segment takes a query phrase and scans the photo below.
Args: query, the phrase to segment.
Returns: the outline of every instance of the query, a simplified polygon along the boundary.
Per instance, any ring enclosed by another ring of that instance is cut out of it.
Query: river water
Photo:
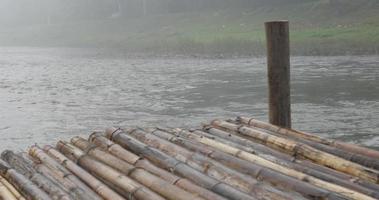
[[[201,123],[216,118],[226,119],[241,115],[254,117],[267,122],[267,91],[265,58],[232,59],[142,58],[129,58],[115,53],[97,50],[52,48],[0,48],[0,135],[1,143],[0,150],[8,149],[21,150],[35,143],[44,144],[53,144],[60,139],[66,139],[78,135],[85,136],[95,130],[102,130],[111,126],[132,127],[137,126],[152,127],[156,126],[167,127],[197,127]],[[293,128],[315,133],[322,136],[360,144],[379,149],[379,58],[374,56],[345,56],[341,57],[292,57],[292,80]]]

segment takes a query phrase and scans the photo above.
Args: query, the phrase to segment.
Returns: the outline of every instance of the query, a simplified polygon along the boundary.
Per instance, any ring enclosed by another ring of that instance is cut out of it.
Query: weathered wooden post
[[[291,117],[290,94],[290,59],[289,36],[289,21],[270,21],[272,22],[265,22],[267,45],[267,51],[269,95],[269,119],[270,123],[277,125],[282,127],[291,128]]]

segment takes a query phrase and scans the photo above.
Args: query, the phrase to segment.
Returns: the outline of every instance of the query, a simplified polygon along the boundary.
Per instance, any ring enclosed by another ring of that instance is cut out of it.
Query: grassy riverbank
[[[117,48],[131,52],[146,52],[158,54],[215,55],[261,55],[265,52],[264,21],[279,19],[288,19],[291,23],[291,37],[292,53],[296,55],[333,55],[356,54],[379,54],[379,4],[375,1],[366,0],[358,1],[350,1],[346,0],[336,5],[331,5],[329,1],[321,0],[319,1],[305,1],[301,3],[276,6],[260,6],[256,8],[230,9],[208,12],[171,14],[130,19],[118,19],[95,21],[85,21],[73,23],[56,23],[52,25],[37,25],[26,27],[4,29],[0,31],[0,45],[21,46],[48,46],[83,47],[102,47]]]

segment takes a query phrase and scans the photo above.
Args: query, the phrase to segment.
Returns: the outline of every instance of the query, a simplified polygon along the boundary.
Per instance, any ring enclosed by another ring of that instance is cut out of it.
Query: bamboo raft
[[[42,147],[35,145],[30,147],[27,152],[4,151],[1,155],[0,166],[0,199],[9,200],[98,200],[102,199],[111,200],[226,200],[288,200],[292,199],[343,200],[370,200],[379,199],[379,152],[363,147],[323,138],[304,132],[282,128],[251,118],[240,117],[230,120],[215,120],[197,129],[186,130],[180,129],[145,128],[122,129],[111,128],[103,132],[95,132],[87,138],[75,137],[68,141],[59,141],[54,147],[49,145]]]

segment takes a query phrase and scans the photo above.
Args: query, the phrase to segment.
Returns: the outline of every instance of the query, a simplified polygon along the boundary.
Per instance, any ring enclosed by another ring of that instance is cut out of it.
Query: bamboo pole
[[[210,138],[251,153],[255,154],[259,154],[268,159],[274,162],[276,162],[275,160],[279,159],[282,165],[284,160],[289,162],[284,162],[290,164],[293,162],[299,166],[294,165],[293,168],[299,171],[304,167],[316,170],[321,172],[325,174],[330,177],[337,177],[337,178],[350,181],[373,191],[379,191],[379,185],[377,184],[358,179],[351,175],[326,167],[322,165],[319,165],[308,160],[301,160],[296,157],[296,155],[288,155],[270,148],[259,143],[253,142],[255,140],[250,140],[243,137],[239,134],[234,132],[232,133],[226,132],[211,126],[206,126],[203,128],[210,134],[200,131],[194,131],[194,133]],[[313,171],[306,170],[304,173],[309,173]],[[308,175],[316,176],[316,174],[310,174]],[[325,180],[329,182],[331,180]]]
[[[211,158],[219,161],[225,165],[229,167],[237,170],[245,174],[252,176],[257,179],[269,182],[277,187],[284,188],[285,190],[297,192],[308,198],[316,198],[321,199],[325,198],[332,199],[340,199],[341,197],[329,191],[321,189],[312,185],[293,178],[280,173],[271,169],[260,166],[238,158],[205,145],[201,143],[195,141],[191,141],[180,137],[171,135],[176,133],[172,133],[168,135],[163,132],[158,130],[153,132],[153,134],[166,139],[174,143],[191,150],[195,152],[198,152]],[[296,194],[292,194],[293,196]]]
[[[314,162],[334,169],[357,177],[367,181],[375,183],[379,183],[379,173],[375,171],[352,162],[333,155],[328,153],[323,152],[304,144],[295,142],[291,140],[282,138],[275,136],[271,135],[267,133],[249,128],[245,126],[241,126],[226,122],[224,121],[216,120],[212,122],[213,126],[235,131],[243,135],[251,137],[271,147],[281,149],[289,153],[292,153],[298,156],[301,156]]]
[[[289,190],[298,192],[308,197],[315,197],[317,196],[322,198],[334,196],[328,191],[322,191],[322,189],[304,182],[282,174],[270,169],[240,159],[198,142],[188,140],[180,136],[173,137],[165,136],[163,132],[158,130],[153,132],[153,133],[170,141],[193,151],[199,152],[224,164],[241,172],[241,173],[248,174],[260,180],[263,180],[272,183],[273,185],[288,189]],[[320,176],[326,180],[322,179],[322,180],[342,186],[347,188],[375,198],[379,198],[379,194],[376,190],[372,190],[368,188],[357,185],[350,181],[353,179],[346,180],[342,180],[334,177],[330,179],[331,175],[318,172],[308,168],[299,170],[298,167],[293,167],[290,162],[284,161],[284,165],[282,160],[276,161],[269,159],[271,161],[295,170],[308,174],[317,178]],[[195,133],[202,137],[206,137],[206,136],[198,134],[199,130],[192,133]],[[241,148],[238,144],[236,148]],[[259,153],[255,155],[260,155]],[[176,133],[169,133],[172,134]]]
[[[17,199],[14,195],[8,188],[8,187],[1,182],[0,183],[0,199],[11,200],[17,200]]]
[[[51,200],[51,198],[43,191],[39,188],[27,178],[10,167],[7,163],[2,160],[0,160],[0,175],[7,179],[12,185],[16,187],[18,191],[24,195],[28,200]]]
[[[229,132],[222,130],[216,128],[208,125],[203,126],[203,131],[197,130],[193,131],[193,133],[195,133],[199,135],[213,139],[232,146],[238,146],[238,148],[243,148],[243,150],[247,151],[254,154],[258,154],[264,157],[268,158],[272,157],[276,159],[292,161],[297,161],[299,160],[292,156],[277,150],[264,145],[242,137],[236,134],[233,134]]]
[[[0,183],[6,187],[7,187],[7,188],[17,200],[25,200],[25,199],[16,188],[7,181],[4,177],[0,175]]]
[[[246,125],[252,128],[259,128],[273,132],[278,134],[282,136],[288,137],[307,144],[319,150],[324,151],[329,153],[357,163],[365,166],[371,168],[378,170],[379,168],[379,159],[373,159],[372,160],[373,156],[363,155],[360,153],[352,152],[352,148],[348,149],[340,148],[335,145],[334,141],[329,140],[313,135],[289,129],[282,128],[269,124],[250,118],[242,117],[238,117],[236,121]],[[372,152],[371,154],[379,153],[373,150],[370,150],[366,148],[367,152]]]
[[[112,190],[113,190],[123,197],[127,199],[128,200],[132,198],[129,193],[125,190],[112,183],[105,179],[101,177],[96,175],[97,174],[93,174],[94,177],[96,178],[111,189]]]
[[[345,143],[339,141],[323,138],[316,135],[305,132],[295,130],[291,129],[282,128],[274,125],[257,120],[253,118],[242,117],[238,117],[237,120],[238,121],[245,124],[259,128],[272,131],[281,134],[294,137],[304,138],[304,139],[316,142],[327,145],[333,146],[339,149],[345,150],[345,151],[363,155],[369,157],[376,159],[379,159],[379,151],[377,151],[364,147],[353,144]]]
[[[236,148],[230,146],[207,138],[202,137],[192,133],[178,129],[177,132],[182,136],[194,140],[212,147],[219,150],[237,157],[250,162],[255,163],[260,165],[277,171],[287,175],[309,183],[324,189],[335,192],[346,197],[351,199],[358,200],[368,199],[373,200],[374,198],[352,190],[345,188],[341,186],[330,183],[316,178],[286,167],[280,166],[282,165],[277,164],[265,159],[258,156]]]
[[[118,157],[122,159],[130,164],[135,165],[139,160],[144,159],[129,151],[128,151],[119,145],[106,138],[104,134],[102,133],[96,132],[90,135],[88,140],[95,145],[107,151],[113,155]]]
[[[100,176],[96,175],[98,174],[90,173],[103,183],[105,184],[111,189],[115,191],[119,194],[123,196],[125,198],[130,198],[130,193],[129,193],[123,189],[119,187],[105,179]],[[76,163],[76,159],[75,156],[72,155],[68,153],[63,156],[65,156],[72,161],[75,161]],[[66,180],[62,180],[60,181],[64,181]],[[91,172],[89,171],[88,171],[89,173]],[[80,191],[82,191],[81,189]]]
[[[161,200],[165,199],[154,192],[138,183],[129,177],[122,174],[116,170],[100,162],[93,159],[86,155],[79,149],[71,144],[60,141],[57,144],[57,149],[65,155],[69,154],[75,158],[77,163],[82,167],[94,174],[101,177],[124,190],[129,193],[130,197],[135,198],[141,200],[148,200],[152,199]]]
[[[197,196],[183,190],[156,176],[145,170],[136,167],[116,157],[111,154],[101,150],[95,146],[91,146],[91,144],[86,140],[82,138],[78,137],[71,138],[71,143],[82,150],[86,152],[86,154],[116,169],[132,178],[145,186],[150,189],[156,192],[167,199],[174,200],[205,200],[202,198]]]
[[[277,160],[298,163],[307,167],[314,168],[314,169],[333,176],[343,179],[352,179],[352,176],[326,167],[325,166],[316,164],[308,160],[301,160],[296,157],[296,155],[291,155],[281,152],[283,151],[278,151],[262,144],[246,138],[237,133],[233,133],[227,132],[211,126],[204,126],[202,131],[195,130],[193,133],[216,140],[234,147],[240,148],[245,151],[255,154],[263,155],[261,156],[268,158],[266,159],[275,158],[272,160]]]
[[[226,167],[217,161],[209,158],[201,154],[194,152],[192,152],[179,146],[169,142],[154,135],[143,131],[143,130],[136,129],[128,132],[128,134],[134,137],[144,143],[154,148],[156,148],[181,161],[187,164],[200,171],[228,184],[240,189],[245,192],[255,196],[258,198],[279,199],[288,199],[290,198],[276,191],[272,191],[269,187],[259,182],[255,179],[230,168]]]
[[[202,131],[194,130],[193,133],[203,137],[218,141],[231,146],[262,157],[268,160],[281,165],[323,180],[327,182],[333,183],[368,195],[374,197],[378,197],[379,193],[379,185],[360,180],[355,177],[343,173],[321,165],[318,165],[307,160],[300,160],[293,156],[287,155],[269,148],[266,146],[251,141],[234,134],[227,132],[212,127],[206,127],[205,129],[208,133]]]
[[[77,176],[88,185],[98,194],[103,198],[106,200],[123,200],[125,199],[112,190],[107,186],[80,167],[66,157],[50,146],[45,146],[44,149],[50,156],[54,158],[60,163],[74,174]]]
[[[54,179],[74,195],[76,195],[76,198],[83,199],[99,200],[102,198],[91,189],[74,175],[52,158],[46,154],[43,150],[36,146],[29,147],[29,155],[41,162],[41,164],[37,165],[36,168],[38,171],[46,176],[51,177]]]
[[[158,176],[174,185],[175,185],[189,192],[200,196],[205,199],[210,200],[226,200],[225,198],[217,194],[199,186],[188,180],[177,176],[162,169],[154,165],[149,161],[138,156],[125,149],[119,145],[113,142],[106,138],[100,133],[95,133],[90,136],[89,140],[94,144],[101,148],[106,150],[113,155],[135,166],[146,170],[155,175]]]
[[[42,164],[36,164],[34,167],[38,173],[42,174],[43,175],[53,181],[61,187],[70,194],[71,197],[76,200],[91,200],[91,199],[84,191],[69,180],[59,175],[54,171]]]
[[[379,198],[379,185],[358,180],[354,177],[326,167],[312,163],[307,160],[300,160],[295,157],[275,151],[263,145],[251,141],[234,134],[229,133],[212,127],[206,127],[205,129],[208,133],[201,131],[193,131],[195,134],[215,140],[231,146],[254,154],[276,163],[309,175],[323,180],[332,183],[357,191],[375,198]],[[368,184],[370,185],[368,188]]]
[[[4,151],[1,156],[1,158],[7,162],[12,168],[16,170],[22,174],[34,183],[40,188],[46,192],[52,199],[61,200],[70,200],[71,198],[69,194],[63,189],[58,185],[52,181],[36,171],[33,167],[33,163],[27,163],[29,162],[19,155],[18,155],[11,151]]]
[[[289,155],[263,145],[252,140],[249,140],[238,135],[233,133],[233,134],[224,131],[213,127],[207,127],[205,132],[197,130],[193,131],[195,134],[215,140],[236,148],[238,148],[247,152],[258,155],[273,162],[277,162],[278,164],[282,164],[286,166],[292,166],[289,168],[293,168],[299,171],[301,170],[301,167],[306,167],[323,173],[329,176],[333,176],[345,180],[351,180],[357,178],[352,176],[321,165],[316,164],[308,160],[300,159],[295,155]],[[359,183],[363,183],[363,181],[359,180]],[[368,183],[371,185],[377,185],[372,183]]]
[[[180,176],[187,178],[203,187],[208,189],[220,195],[232,200],[255,200],[256,198],[232,187],[215,179],[210,177],[179,161],[158,150],[151,148],[135,139],[127,135],[123,134],[121,130],[117,129],[108,129],[107,133],[107,137],[113,141],[139,155],[144,157],[148,159],[154,163],[159,166],[175,173]]]

